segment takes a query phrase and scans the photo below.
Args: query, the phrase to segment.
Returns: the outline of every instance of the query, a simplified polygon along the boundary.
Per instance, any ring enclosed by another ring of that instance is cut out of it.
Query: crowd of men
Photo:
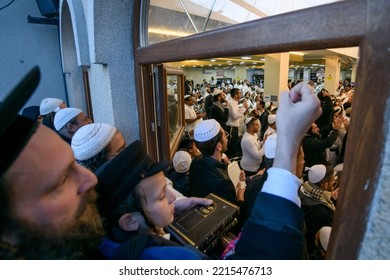
[[[112,124],[94,123],[78,108],[67,108],[63,101],[46,97],[39,106],[23,110],[22,116],[16,115],[34,91],[40,79],[39,67],[35,67],[0,105],[0,113],[5,121],[1,123],[0,138],[3,157],[0,176],[0,256],[4,259],[207,259],[211,257],[192,247],[182,246],[168,239],[164,229],[172,222],[176,214],[198,205],[208,206],[214,202],[204,197],[212,192],[239,206],[241,210],[235,243],[227,259],[296,259],[323,257],[337,200],[337,192],[334,188],[334,167],[340,160],[345,143],[347,124],[348,111],[344,114],[345,104],[352,101],[353,94],[343,88],[337,96],[323,94],[325,101],[315,95],[312,87],[303,81],[281,95],[277,109],[263,102],[261,91],[248,83],[237,85],[225,85],[209,91],[212,101],[209,111],[200,109],[208,96],[199,96],[190,88],[185,95],[187,132],[172,162],[157,162],[148,155],[140,141],[127,144],[122,134]],[[234,185],[228,173],[228,167],[234,157],[239,160],[241,169],[238,183]],[[304,176],[304,163],[311,154],[320,153],[325,156],[312,164]],[[327,111],[328,101],[334,97],[329,122],[317,123]],[[328,131],[329,135],[317,133],[314,123],[323,131]],[[339,150],[335,160],[331,157],[333,148]],[[268,128],[262,127],[266,119]],[[324,141],[331,145],[318,145]]]

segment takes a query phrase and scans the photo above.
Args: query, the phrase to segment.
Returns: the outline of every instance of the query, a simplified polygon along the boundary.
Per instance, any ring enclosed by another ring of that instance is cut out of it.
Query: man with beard
[[[223,130],[227,131],[226,122],[228,121],[229,115],[228,102],[226,99],[226,93],[221,90],[216,89],[213,94],[213,99],[214,103],[211,107],[211,113],[210,117],[215,120],[219,123]]]
[[[95,175],[86,169],[76,164],[71,148],[54,132],[45,126],[24,117],[16,115],[35,89],[39,82],[40,74],[39,68],[35,67],[7,97],[0,106],[0,116],[2,120],[0,127],[0,146],[2,158],[0,165],[0,259],[83,259],[98,258],[94,250],[104,234],[101,219],[95,207],[95,191],[93,187],[98,183]]]
[[[332,125],[333,130],[331,132],[325,139],[321,139],[321,135],[320,130],[314,122],[305,135],[302,141],[302,147],[303,147],[305,163],[306,167],[310,167],[317,164],[322,164],[327,165],[325,154],[325,149],[330,148],[337,139],[342,123],[342,118],[336,118]]]

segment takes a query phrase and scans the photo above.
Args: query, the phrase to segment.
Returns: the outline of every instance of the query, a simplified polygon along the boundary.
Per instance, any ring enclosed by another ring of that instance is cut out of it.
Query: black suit
[[[229,109],[227,108],[222,108],[214,103],[211,107],[210,116],[211,118],[216,120],[226,132],[227,129],[226,124],[227,120],[228,122],[229,113]]]

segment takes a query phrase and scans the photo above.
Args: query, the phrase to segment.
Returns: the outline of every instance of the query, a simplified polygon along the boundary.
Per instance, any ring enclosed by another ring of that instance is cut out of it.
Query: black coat
[[[223,110],[218,106],[214,104],[213,104],[211,108],[211,111],[210,118],[215,119],[221,126],[225,131],[227,130],[226,126],[226,122],[228,121],[229,114],[229,110],[228,108],[224,108]]]
[[[338,130],[332,130],[328,137],[324,139],[320,139],[315,136],[310,134],[306,134],[302,141],[302,146],[304,153],[305,165],[308,167],[318,164],[322,164],[327,165],[325,154],[325,149],[331,147],[336,140],[338,136],[339,132]]]

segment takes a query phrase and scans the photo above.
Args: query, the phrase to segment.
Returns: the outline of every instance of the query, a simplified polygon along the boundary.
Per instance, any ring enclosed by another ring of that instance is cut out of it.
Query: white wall
[[[64,70],[79,79],[70,79],[76,86],[67,85],[74,89],[71,97],[76,100],[78,96],[84,94],[82,90],[77,90],[76,85],[82,84],[80,70],[83,65],[88,72],[94,121],[111,124],[120,130],[128,143],[140,138],[139,133],[138,112],[135,87],[136,82],[134,75],[134,63],[132,47],[132,20],[134,9],[134,1],[130,0],[114,1],[97,0],[91,1],[84,1],[81,6],[79,0],[62,0],[61,32],[62,40],[62,52],[65,68]],[[71,12],[67,12],[67,6]]]

